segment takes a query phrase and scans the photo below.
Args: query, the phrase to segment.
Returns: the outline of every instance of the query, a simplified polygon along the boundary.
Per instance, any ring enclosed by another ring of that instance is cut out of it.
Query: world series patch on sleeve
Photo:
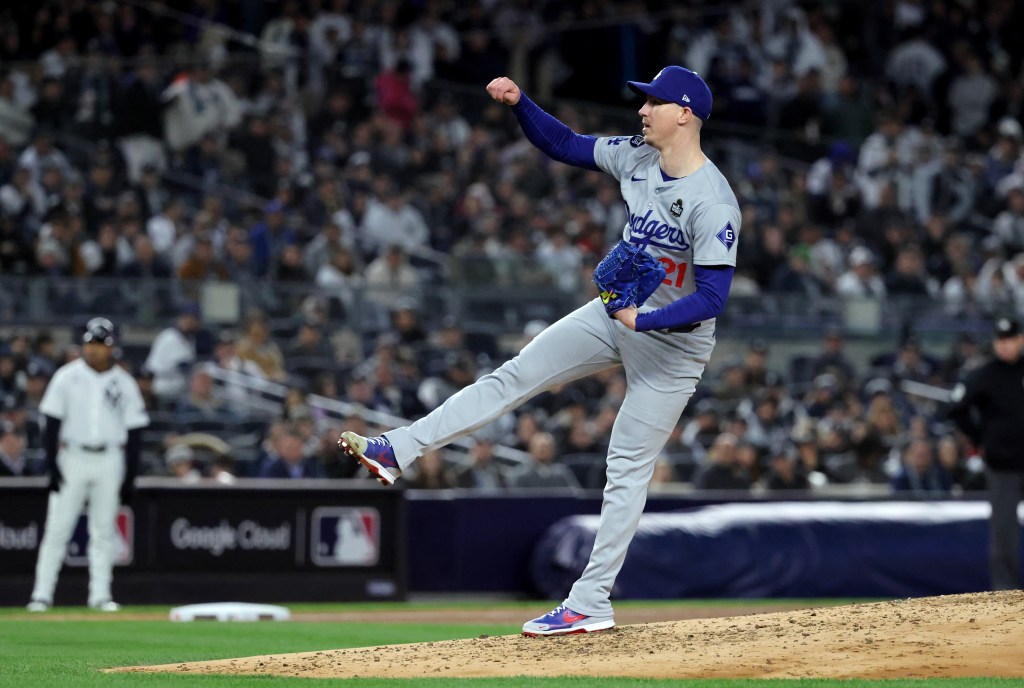
[[[645,251],[627,241],[619,241],[600,262],[594,271],[594,281],[600,291],[600,295],[606,311],[610,316],[621,309],[633,306],[639,307],[651,296],[666,276],[666,270],[662,264]]]

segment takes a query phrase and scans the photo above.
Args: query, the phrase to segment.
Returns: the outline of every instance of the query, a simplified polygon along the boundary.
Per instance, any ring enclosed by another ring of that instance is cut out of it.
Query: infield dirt
[[[557,676],[561,675],[666,678],[853,678],[1024,677],[1024,591],[1009,591],[937,597],[714,618],[626,625],[602,633],[546,638],[527,638],[517,635],[484,637],[462,640],[347,649],[119,669],[115,671],[205,674],[278,675],[323,678],[377,677],[388,678],[435,677]]]

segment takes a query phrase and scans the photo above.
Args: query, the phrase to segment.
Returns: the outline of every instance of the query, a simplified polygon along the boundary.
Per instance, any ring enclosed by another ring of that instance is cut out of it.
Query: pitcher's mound
[[[279,655],[144,667],[131,667],[117,671],[173,672],[216,674],[263,674],[329,678],[372,677],[484,677],[530,675],[550,677],[562,675],[664,678],[764,678],[1024,677],[1021,649],[1024,645],[1024,591],[1010,591],[924,598],[766,614],[626,626],[595,634],[542,638],[508,636]]]

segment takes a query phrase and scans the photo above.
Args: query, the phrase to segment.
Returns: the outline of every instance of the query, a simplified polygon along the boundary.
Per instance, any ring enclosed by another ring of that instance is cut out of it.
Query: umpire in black
[[[970,373],[964,383],[954,387],[950,418],[983,453],[986,466],[988,495],[991,506],[990,529],[990,562],[992,585],[995,590],[1018,589],[1020,585],[1018,502],[1024,497],[1024,335],[1018,320],[1002,318],[996,321],[993,344],[994,358]]]

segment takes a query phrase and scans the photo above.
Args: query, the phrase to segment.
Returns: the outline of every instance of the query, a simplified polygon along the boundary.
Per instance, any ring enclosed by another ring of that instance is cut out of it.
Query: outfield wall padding
[[[900,597],[976,592],[989,589],[987,502],[893,502],[871,503],[823,502],[725,503],[679,513],[644,514],[613,590],[614,599],[647,598]],[[543,595],[557,599],[565,596],[586,565],[599,523],[599,516],[573,516],[552,524],[535,548],[531,568],[534,584]]]

